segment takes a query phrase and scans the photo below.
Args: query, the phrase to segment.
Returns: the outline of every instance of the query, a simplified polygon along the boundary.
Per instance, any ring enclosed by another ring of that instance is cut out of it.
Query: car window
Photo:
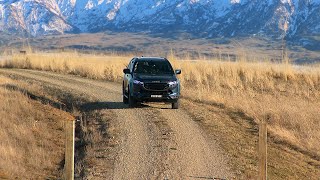
[[[143,74],[172,74],[174,73],[172,67],[168,61],[151,61],[145,60],[147,61],[140,61],[136,62],[136,63],[133,70],[134,73]]]
[[[134,59],[132,59],[129,63],[127,67],[127,70],[128,68],[131,72],[132,71],[133,63],[134,63]]]
[[[133,66],[135,62],[133,59],[132,62],[130,64],[130,69],[129,67],[131,73],[133,70]]]

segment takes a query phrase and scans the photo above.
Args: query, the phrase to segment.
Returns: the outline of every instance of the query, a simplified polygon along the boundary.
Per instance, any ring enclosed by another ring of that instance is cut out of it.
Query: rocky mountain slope
[[[118,31],[141,32],[166,32],[179,31],[191,33],[203,37],[212,37],[221,36],[225,37],[255,35],[265,35],[278,38],[286,34],[291,37],[309,35],[316,35],[320,33],[320,0],[172,0],[168,1],[164,0],[152,0],[148,1],[142,0],[0,0],[0,31],[11,32],[26,32],[34,36],[70,32],[98,32],[106,30]]]

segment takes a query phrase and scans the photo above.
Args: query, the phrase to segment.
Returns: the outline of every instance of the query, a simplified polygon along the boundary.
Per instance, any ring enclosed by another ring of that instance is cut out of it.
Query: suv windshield
[[[140,61],[136,62],[136,63],[133,70],[134,70],[134,73],[143,74],[150,74],[154,75],[165,74],[174,74],[172,67],[168,61],[153,61],[147,60],[145,61]]]

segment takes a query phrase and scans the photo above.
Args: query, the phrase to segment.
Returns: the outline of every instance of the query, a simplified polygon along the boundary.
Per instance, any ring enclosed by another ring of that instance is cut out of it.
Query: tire
[[[128,98],[126,98],[123,94],[123,102],[124,104],[128,104]]]
[[[128,99],[129,98],[125,97],[125,90],[123,86],[123,102],[124,104],[128,104]]]
[[[172,103],[172,109],[178,109],[179,107],[179,101]]]
[[[136,105],[136,100],[132,97],[130,93],[130,88],[129,90],[128,95],[129,99],[128,97],[128,103],[130,108],[134,108]]]

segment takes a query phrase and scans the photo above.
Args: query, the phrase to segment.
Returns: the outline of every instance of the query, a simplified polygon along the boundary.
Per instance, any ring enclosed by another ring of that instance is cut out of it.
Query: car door
[[[124,77],[124,87],[126,92],[128,92],[128,88],[130,83],[130,81],[132,78],[132,68],[134,63],[134,59],[132,59],[129,63],[127,67],[129,69],[130,69],[131,74],[125,74]]]

